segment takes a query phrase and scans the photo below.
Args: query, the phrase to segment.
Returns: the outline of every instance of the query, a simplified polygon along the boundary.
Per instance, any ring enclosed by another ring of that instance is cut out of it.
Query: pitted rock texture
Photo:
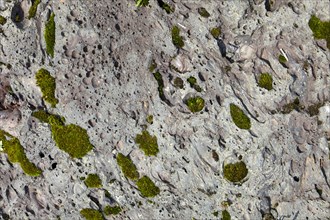
[[[330,164],[329,160],[330,132],[330,56],[325,40],[316,40],[307,23],[314,14],[323,21],[330,20],[329,0],[253,0],[165,1],[176,9],[168,15],[155,0],[150,0],[148,7],[136,7],[134,0],[82,0],[40,1],[35,18],[28,19],[28,11],[32,4],[31,0],[15,1],[0,0],[0,14],[8,20],[0,28],[0,128],[19,139],[28,158],[44,172],[38,177],[31,177],[23,173],[19,165],[10,163],[4,153],[0,153],[0,219],[79,219],[83,219],[79,212],[86,207],[103,211],[106,206],[120,206],[123,210],[116,216],[103,216],[107,219],[220,219],[213,213],[227,210],[233,219],[260,219],[272,216],[276,219],[327,219],[330,215]],[[75,124],[87,130],[94,149],[81,159],[74,159],[56,147],[49,126],[30,115],[39,108],[66,118],[66,124]],[[148,176],[160,190],[160,194],[151,199],[143,198],[135,183],[124,176],[116,161],[118,152],[130,156],[141,176]],[[59,101],[55,108],[44,102],[40,88],[36,85],[35,74],[41,67],[47,69],[56,80],[56,97]],[[135,138],[144,128],[156,136],[159,147],[157,156],[146,157],[135,142]],[[234,184],[224,178],[223,169],[225,164],[241,161],[246,164],[249,173],[243,182]],[[45,25],[51,13],[55,13],[56,35],[54,58],[47,56],[44,35]],[[241,130],[233,123],[230,113],[230,103],[239,106],[251,120],[251,129]],[[184,101],[197,94],[205,100],[205,106],[201,112],[191,113]],[[156,71],[163,75],[165,102],[160,99],[157,82],[148,68],[154,61],[157,65]],[[102,181],[102,188],[87,188],[82,179],[91,173],[97,173]],[[258,76],[267,72],[273,76],[273,89],[269,91],[258,86]],[[178,50],[172,43],[171,28],[178,25],[185,46]],[[197,92],[186,80],[192,75],[203,91]],[[217,40],[213,38],[209,30],[219,26],[222,32]],[[211,14],[209,18],[201,17],[197,11],[202,6]],[[173,82],[176,77],[183,79],[184,89],[177,88]],[[300,103],[284,114],[283,109],[298,99]],[[310,114],[309,106],[320,105],[316,114]],[[185,69],[182,74],[173,68],[173,63]],[[286,56],[287,62],[279,63],[279,55]],[[153,114],[153,123],[148,125],[146,118]]]

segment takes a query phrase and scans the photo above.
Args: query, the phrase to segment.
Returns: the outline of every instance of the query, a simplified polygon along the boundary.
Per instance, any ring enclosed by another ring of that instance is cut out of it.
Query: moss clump
[[[140,149],[148,156],[156,156],[159,151],[157,141],[157,137],[155,136],[151,136],[148,131],[144,130],[141,134],[137,134],[135,140],[135,141],[139,146]]]
[[[230,214],[227,210],[223,210],[222,213],[222,220],[231,220],[231,215]]]
[[[149,66],[149,71],[152,73],[155,69],[156,71],[157,65],[156,63],[155,60],[152,60]]]
[[[244,162],[242,161],[239,162],[231,164],[226,164],[224,167],[224,177],[228,180],[232,182],[239,182],[241,181],[247,176],[248,172],[248,171]]]
[[[310,106],[307,108],[307,112],[311,117],[315,116],[319,114],[319,108],[323,106],[325,104],[323,103],[318,103],[314,104]]]
[[[284,57],[286,56],[280,55],[279,55],[278,59],[281,64],[285,64],[287,61],[288,60]]]
[[[0,25],[2,25],[6,24],[7,20],[6,18],[0,15]]]
[[[0,130],[0,148],[2,144],[2,147],[3,151],[7,154],[8,158],[8,160],[12,163],[19,163],[21,167],[25,173],[31,176],[39,176],[42,172],[42,171],[29,161],[25,154],[24,150],[20,142],[17,138],[2,130]]]
[[[238,106],[234,104],[230,104],[230,113],[233,121],[238,128],[243,129],[250,129],[251,127],[251,123],[249,118]]]
[[[150,178],[146,176],[144,176],[136,182],[138,189],[143,197],[153,197],[159,194],[160,193],[160,189],[156,186]]]
[[[172,42],[174,45],[175,46],[178,48],[180,48],[184,47],[184,42],[182,36],[180,36],[180,31],[179,27],[175,26],[174,25],[171,32],[172,38]]]
[[[314,15],[312,15],[310,19],[308,24],[310,28],[313,32],[314,37],[317,39],[325,39],[327,42],[327,48],[330,49],[330,21],[322,21]]]
[[[162,76],[159,72],[157,72],[153,73],[153,74],[158,84],[158,90],[160,99],[164,101],[166,100],[166,97],[165,97],[163,89],[164,89],[164,82]]]
[[[191,76],[191,77],[188,78],[187,81],[190,85],[190,86],[196,90],[197,92],[201,92],[202,91],[201,87],[197,84],[197,82],[196,78]]]
[[[153,115],[148,115],[146,119],[147,123],[152,124],[153,124]]]
[[[93,209],[89,208],[85,208],[80,211],[80,214],[87,220],[102,220],[104,219],[102,213],[100,211]]]
[[[173,82],[175,87],[178,88],[183,89],[184,88],[184,84],[183,80],[179,77],[176,77]]]
[[[126,177],[132,180],[136,180],[139,178],[139,174],[136,167],[131,159],[127,156],[127,157],[120,153],[118,153],[117,158],[117,163],[121,169],[125,177]]]
[[[175,11],[175,8],[173,7],[161,0],[157,0],[158,4],[162,9],[166,11],[167,14],[169,14]]]
[[[55,78],[51,76],[49,72],[45,69],[41,68],[36,74],[36,78],[37,84],[40,88],[43,94],[43,99],[49,103],[50,103],[52,107],[56,107],[57,102],[58,104],[58,99],[56,99],[55,94],[56,85]]]
[[[46,47],[46,51],[49,56],[54,57],[55,38],[55,28],[56,28],[55,24],[55,20],[54,19],[55,15],[56,14],[52,13],[48,21],[45,26],[44,39],[45,37]]]
[[[87,187],[92,188],[98,188],[102,187],[102,181],[98,175],[96,174],[88,174],[88,175],[85,181],[83,182],[85,183]]]
[[[186,104],[190,111],[194,113],[197,112],[201,111],[204,107],[205,103],[204,99],[198,96],[197,97],[193,97],[186,100]]]
[[[268,90],[272,90],[273,88],[272,83],[273,85],[273,80],[271,75],[268,73],[262,73],[259,78],[258,85],[259,87],[264,88]]]
[[[49,123],[49,117],[52,115],[43,110],[39,110],[39,111],[34,112],[33,111],[32,116],[38,119],[42,122]]]
[[[198,11],[199,15],[205,18],[211,17],[210,16],[210,15],[208,11],[203,7],[199,7],[201,8],[198,8]]]
[[[301,107],[300,102],[298,98],[297,99],[296,97],[294,101],[283,106],[281,112],[284,114],[288,114],[292,111],[294,110],[299,111],[302,109],[302,105]]]
[[[104,211],[104,214],[107,215],[115,215],[119,214],[122,210],[120,206],[116,206],[112,207],[110,206],[106,206],[103,211]]]
[[[217,211],[216,211],[212,213],[215,217],[218,217],[219,212]]]
[[[221,31],[220,27],[214,27],[216,28],[212,28],[210,31],[211,35],[216,39],[218,39],[221,33]]]
[[[136,0],[135,3],[136,3],[136,7],[144,7],[148,6],[149,2],[149,0]]]
[[[50,121],[52,133],[53,138],[57,146],[62,150],[66,152],[73,158],[81,158],[87,154],[87,153],[93,149],[93,145],[89,142],[89,138],[86,130],[78,126],[73,124],[65,125],[57,124],[60,123],[55,117],[51,118],[50,117]]]
[[[36,14],[37,8],[40,2],[40,0],[34,0],[33,2],[32,0],[32,5],[29,10],[29,14],[28,17],[29,19],[34,18]]]

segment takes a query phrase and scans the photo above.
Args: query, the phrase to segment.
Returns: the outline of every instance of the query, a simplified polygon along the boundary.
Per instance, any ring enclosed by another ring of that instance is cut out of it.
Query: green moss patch
[[[101,212],[97,210],[89,208],[85,208],[80,211],[80,214],[87,220],[104,220],[103,216]]]
[[[286,56],[280,55],[279,55],[278,59],[281,64],[285,64],[287,61],[288,60],[284,57]]]
[[[7,20],[6,18],[0,15],[0,25],[2,25],[6,24]]]
[[[85,181],[84,182],[87,187],[92,188],[98,188],[102,187],[102,181],[98,175],[96,174],[88,174],[88,175]]]
[[[199,15],[205,18],[211,17],[210,16],[210,15],[208,11],[203,7],[199,7],[201,8],[198,8],[198,11]]]
[[[28,18],[30,19],[35,17],[37,10],[37,8],[40,2],[40,0],[34,0],[34,1],[32,0],[32,6],[30,8],[28,14],[29,12]]]
[[[132,180],[136,180],[139,178],[139,174],[135,165],[131,159],[127,156],[127,157],[120,153],[118,153],[117,158],[117,163],[121,169],[125,177],[126,177]]]
[[[45,37],[46,47],[46,51],[49,56],[54,57],[55,38],[55,29],[56,27],[54,18],[56,14],[52,13],[48,21],[45,26],[44,39]]]
[[[143,197],[153,197],[159,194],[160,193],[160,189],[156,186],[150,178],[146,176],[141,177],[136,183],[137,187]]]
[[[12,163],[19,163],[21,167],[25,173],[31,176],[39,176],[42,172],[42,171],[29,161],[25,154],[24,150],[20,142],[17,138],[2,130],[0,130],[0,147],[2,146],[3,151],[7,154],[8,158],[8,160]]]
[[[251,123],[249,118],[238,106],[234,104],[230,104],[230,113],[233,121],[238,128],[243,129],[250,129],[251,127]]]
[[[226,164],[224,167],[224,177],[228,180],[232,182],[239,182],[241,181],[247,176],[248,172],[246,165],[243,161],[241,161],[236,163],[230,164]]]
[[[73,158],[81,158],[87,154],[87,153],[93,149],[93,145],[89,142],[89,138],[86,130],[82,128],[79,126],[73,124],[65,125],[58,125],[51,122],[51,126],[53,138],[55,142],[59,148],[67,153]]]
[[[135,3],[136,3],[136,7],[145,7],[149,5],[149,0],[136,0]]]
[[[222,220],[231,220],[231,215],[230,214],[227,210],[223,210],[222,213]]]
[[[221,33],[221,28],[219,27],[215,27],[211,29],[210,32],[212,36],[216,39],[218,39]]]
[[[55,78],[51,76],[49,72],[45,69],[41,68],[36,74],[36,78],[37,84],[40,88],[43,94],[43,99],[49,103],[52,107],[56,107],[57,102],[58,104],[58,100],[55,96],[55,92],[56,86]]]
[[[104,211],[104,214],[107,215],[115,215],[119,214],[122,210],[120,206],[116,206],[112,207],[110,206],[106,206],[103,211]]]
[[[155,136],[151,136],[149,132],[145,130],[143,130],[141,134],[137,134],[135,140],[135,141],[139,146],[140,149],[148,156],[156,156],[159,151],[157,141],[157,137]]]
[[[148,115],[146,119],[147,123],[152,124],[153,124],[153,115]]]
[[[167,14],[173,13],[175,10],[176,9],[165,2],[161,0],[157,0],[158,4],[162,9],[166,11]]]
[[[171,33],[172,37],[172,42],[174,45],[175,46],[178,48],[180,48],[184,47],[184,42],[182,36],[180,36],[180,30],[178,26],[173,26]]]
[[[187,79],[187,81],[190,85],[190,86],[196,90],[197,92],[201,92],[202,91],[201,87],[197,84],[197,79],[195,77],[191,76]]]
[[[259,87],[264,88],[268,90],[272,90],[273,88],[273,81],[272,76],[268,73],[262,73],[259,78],[258,85]]]
[[[308,24],[313,33],[315,39],[325,39],[327,42],[327,48],[330,49],[330,21],[322,21],[314,15],[312,15],[310,19]]]
[[[84,156],[93,149],[93,145],[90,143],[89,138],[87,131],[79,126],[72,124],[66,125],[64,124],[65,120],[64,118],[59,116],[53,115],[41,110],[35,112],[31,115],[37,118],[43,122],[49,123],[51,126],[52,136],[58,148],[64,151],[69,154],[73,158],[80,158]]]
[[[195,97],[194,97],[187,99],[185,103],[191,112],[193,112],[193,113],[201,111],[204,107],[205,103],[204,99],[199,96]]]

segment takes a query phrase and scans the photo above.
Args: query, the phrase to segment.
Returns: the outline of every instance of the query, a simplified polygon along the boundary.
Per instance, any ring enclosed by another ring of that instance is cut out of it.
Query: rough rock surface
[[[50,1],[42,0],[33,19],[27,18],[31,0],[15,1],[0,0],[0,14],[7,18],[7,23],[1,26],[0,51],[0,128],[19,138],[28,158],[44,171],[40,177],[31,177],[23,173],[19,165],[10,163],[4,153],[0,153],[0,218],[27,219],[83,219],[79,212],[83,208],[103,209],[107,205],[120,205],[123,210],[116,218],[123,219],[220,219],[213,214],[226,209],[233,219],[260,219],[272,216],[276,219],[327,219],[330,215],[330,171],[329,152],[330,130],[330,54],[323,40],[315,40],[307,22],[314,13],[322,20],[330,20],[329,0],[276,0],[271,6],[268,0],[246,0],[168,1],[176,10],[168,15],[155,0],[150,0],[147,7],[136,7],[134,0],[70,0]],[[47,108],[49,112],[64,116],[68,122],[86,128],[94,149],[82,159],[74,159],[56,147],[48,125],[30,115],[37,108]],[[141,176],[148,175],[160,189],[160,194],[150,199],[143,198],[132,181],[125,178],[116,162],[116,154],[130,155]],[[35,73],[41,68],[47,68],[56,79],[56,96],[59,101],[55,109],[42,101],[42,94],[35,81]],[[134,141],[135,137],[145,127],[147,115],[153,115],[153,124],[148,125],[148,131],[157,137],[159,148],[157,156],[146,157]],[[243,160],[249,171],[246,181],[239,185],[228,182],[223,176],[224,163]],[[205,108],[200,113],[191,113],[183,101],[197,92],[185,81],[190,76],[194,76],[203,90],[199,95],[205,99]],[[51,12],[55,13],[56,33],[55,54],[52,58],[46,55],[44,33],[45,24]],[[232,121],[229,109],[231,102],[241,107],[251,120],[251,130],[240,130]],[[192,67],[189,72],[177,73],[169,64],[178,53],[184,55]],[[159,98],[157,82],[148,69],[153,59],[163,78],[166,103]],[[81,179],[90,173],[98,173],[103,183],[100,189],[88,189]],[[181,49],[176,49],[171,40],[171,28],[175,25],[179,26],[186,45]],[[273,91],[258,87],[257,80],[261,72],[269,72],[273,77]],[[15,4],[24,12],[24,19],[17,23],[11,18]],[[299,107],[286,114],[282,113],[283,107],[297,98],[300,102]],[[214,39],[208,30],[216,26],[221,27],[220,39]],[[174,88],[173,79],[178,76],[184,80],[184,89]],[[308,107],[322,102],[317,115],[309,114]],[[198,14],[198,7],[204,7],[212,15],[205,19]],[[278,56],[284,53],[289,60],[284,64],[279,63]],[[9,94],[4,91],[7,84],[13,89]],[[106,189],[111,195],[111,199],[104,195]]]

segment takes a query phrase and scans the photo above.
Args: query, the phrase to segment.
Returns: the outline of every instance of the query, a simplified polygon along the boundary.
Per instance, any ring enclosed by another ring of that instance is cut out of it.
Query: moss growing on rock
[[[307,108],[307,112],[311,117],[315,116],[319,114],[319,108],[323,106],[325,104],[321,102],[319,103],[317,103],[312,105]]]
[[[171,32],[172,38],[172,42],[174,45],[175,46],[178,48],[182,48],[184,46],[184,42],[182,36],[180,36],[180,31],[179,27],[175,26],[174,25]]]
[[[208,11],[203,7],[199,7],[201,8],[198,8],[198,11],[199,15],[205,18],[211,17],[210,16],[210,15]]]
[[[175,87],[178,88],[183,89],[184,88],[184,84],[183,80],[179,77],[177,77],[173,80],[175,81],[173,82]]]
[[[159,72],[157,72],[153,73],[153,74],[158,84],[158,88],[159,96],[162,101],[166,101],[166,99],[163,89],[164,91],[164,82],[162,76]]]
[[[231,220],[231,215],[230,214],[227,210],[223,210],[222,213],[222,220]]]
[[[280,55],[279,55],[278,59],[281,64],[285,64],[287,61],[288,60],[284,57],[286,56]]]
[[[104,214],[107,215],[115,215],[119,214],[122,210],[120,206],[116,206],[112,207],[110,206],[106,206],[103,211],[104,211]]]
[[[89,208],[85,208],[80,211],[80,214],[87,220],[104,220],[103,216],[101,212],[97,210]]]
[[[0,25],[2,25],[6,24],[7,20],[6,18],[0,15]]]
[[[204,99],[198,96],[197,97],[193,97],[186,100],[186,104],[190,111],[194,113],[197,112],[201,111],[204,107],[205,103]]]
[[[54,57],[55,38],[55,31],[56,27],[54,18],[56,14],[52,13],[48,21],[45,26],[44,39],[45,37],[46,47],[46,51],[49,56]]]
[[[36,14],[37,8],[40,2],[40,0],[34,0],[34,1],[32,0],[32,5],[29,10],[29,14],[28,17],[29,19],[34,18]]]
[[[251,123],[249,118],[238,106],[234,104],[230,104],[230,113],[233,121],[238,128],[243,129],[250,129],[251,127]]]
[[[212,28],[210,31],[211,35],[216,39],[218,39],[221,33],[221,31],[220,27],[214,27],[216,28]]]
[[[262,73],[259,78],[258,85],[259,87],[264,88],[268,90],[272,90],[273,88],[273,81],[272,76],[268,73]]]
[[[2,130],[0,130],[0,149],[2,144],[2,146],[3,151],[8,155],[8,160],[12,163],[19,163],[21,167],[25,173],[31,176],[39,176],[42,172],[42,171],[29,161],[25,154],[24,150],[20,142],[17,138]]]
[[[241,162],[238,162],[230,164],[226,164],[224,167],[224,177],[228,180],[232,182],[239,182],[241,181],[247,176],[248,172],[248,171],[244,162],[243,161],[239,161]]]
[[[149,132],[145,130],[143,130],[141,134],[137,134],[135,140],[135,141],[139,146],[140,149],[148,156],[156,156],[159,151],[157,141],[157,137],[155,136],[151,136]]]
[[[59,148],[67,153],[73,158],[81,158],[87,154],[87,153],[93,149],[93,145],[90,143],[87,131],[79,126],[72,124],[66,125],[62,125],[58,124],[59,122],[54,117],[52,121],[50,117],[50,121],[52,133],[53,138],[56,144]]]
[[[169,14],[175,11],[175,8],[173,7],[161,0],[157,0],[158,4],[162,9],[166,11],[167,14]]]
[[[314,37],[317,39],[325,39],[327,42],[327,48],[330,49],[330,21],[322,21],[314,15],[312,15],[310,19],[308,24],[310,28],[313,32]]]
[[[197,79],[195,77],[191,76],[190,76],[187,80],[191,87],[195,89],[197,92],[201,92],[202,91],[201,87],[197,84]]]
[[[139,191],[140,191],[142,196],[145,197],[153,197],[159,194],[160,193],[160,189],[156,186],[150,178],[146,176],[141,177],[136,183],[137,186]]]
[[[40,88],[43,94],[43,99],[49,103],[52,107],[56,107],[57,102],[58,104],[58,100],[55,96],[55,92],[56,86],[55,78],[51,76],[49,72],[45,69],[41,68],[36,74],[36,78],[37,84]]]
[[[149,0],[136,0],[135,3],[136,3],[136,7],[144,7],[148,6],[149,2]]]
[[[102,181],[98,175],[96,174],[88,174],[88,175],[85,181],[84,182],[87,187],[92,188],[98,188],[102,187]]]
[[[34,112],[33,111],[32,116],[38,119],[42,122],[49,123],[49,117],[52,115],[43,110],[39,110],[39,111]]]
[[[284,114],[288,114],[292,111],[294,110],[299,111],[300,111],[301,107],[302,108],[300,104],[299,98],[295,98],[295,100],[294,101],[283,106],[281,112]]]
[[[139,174],[136,167],[131,159],[127,156],[127,157],[120,153],[118,153],[117,158],[117,163],[121,169],[125,177],[126,177],[132,180],[136,180],[139,178]]]

